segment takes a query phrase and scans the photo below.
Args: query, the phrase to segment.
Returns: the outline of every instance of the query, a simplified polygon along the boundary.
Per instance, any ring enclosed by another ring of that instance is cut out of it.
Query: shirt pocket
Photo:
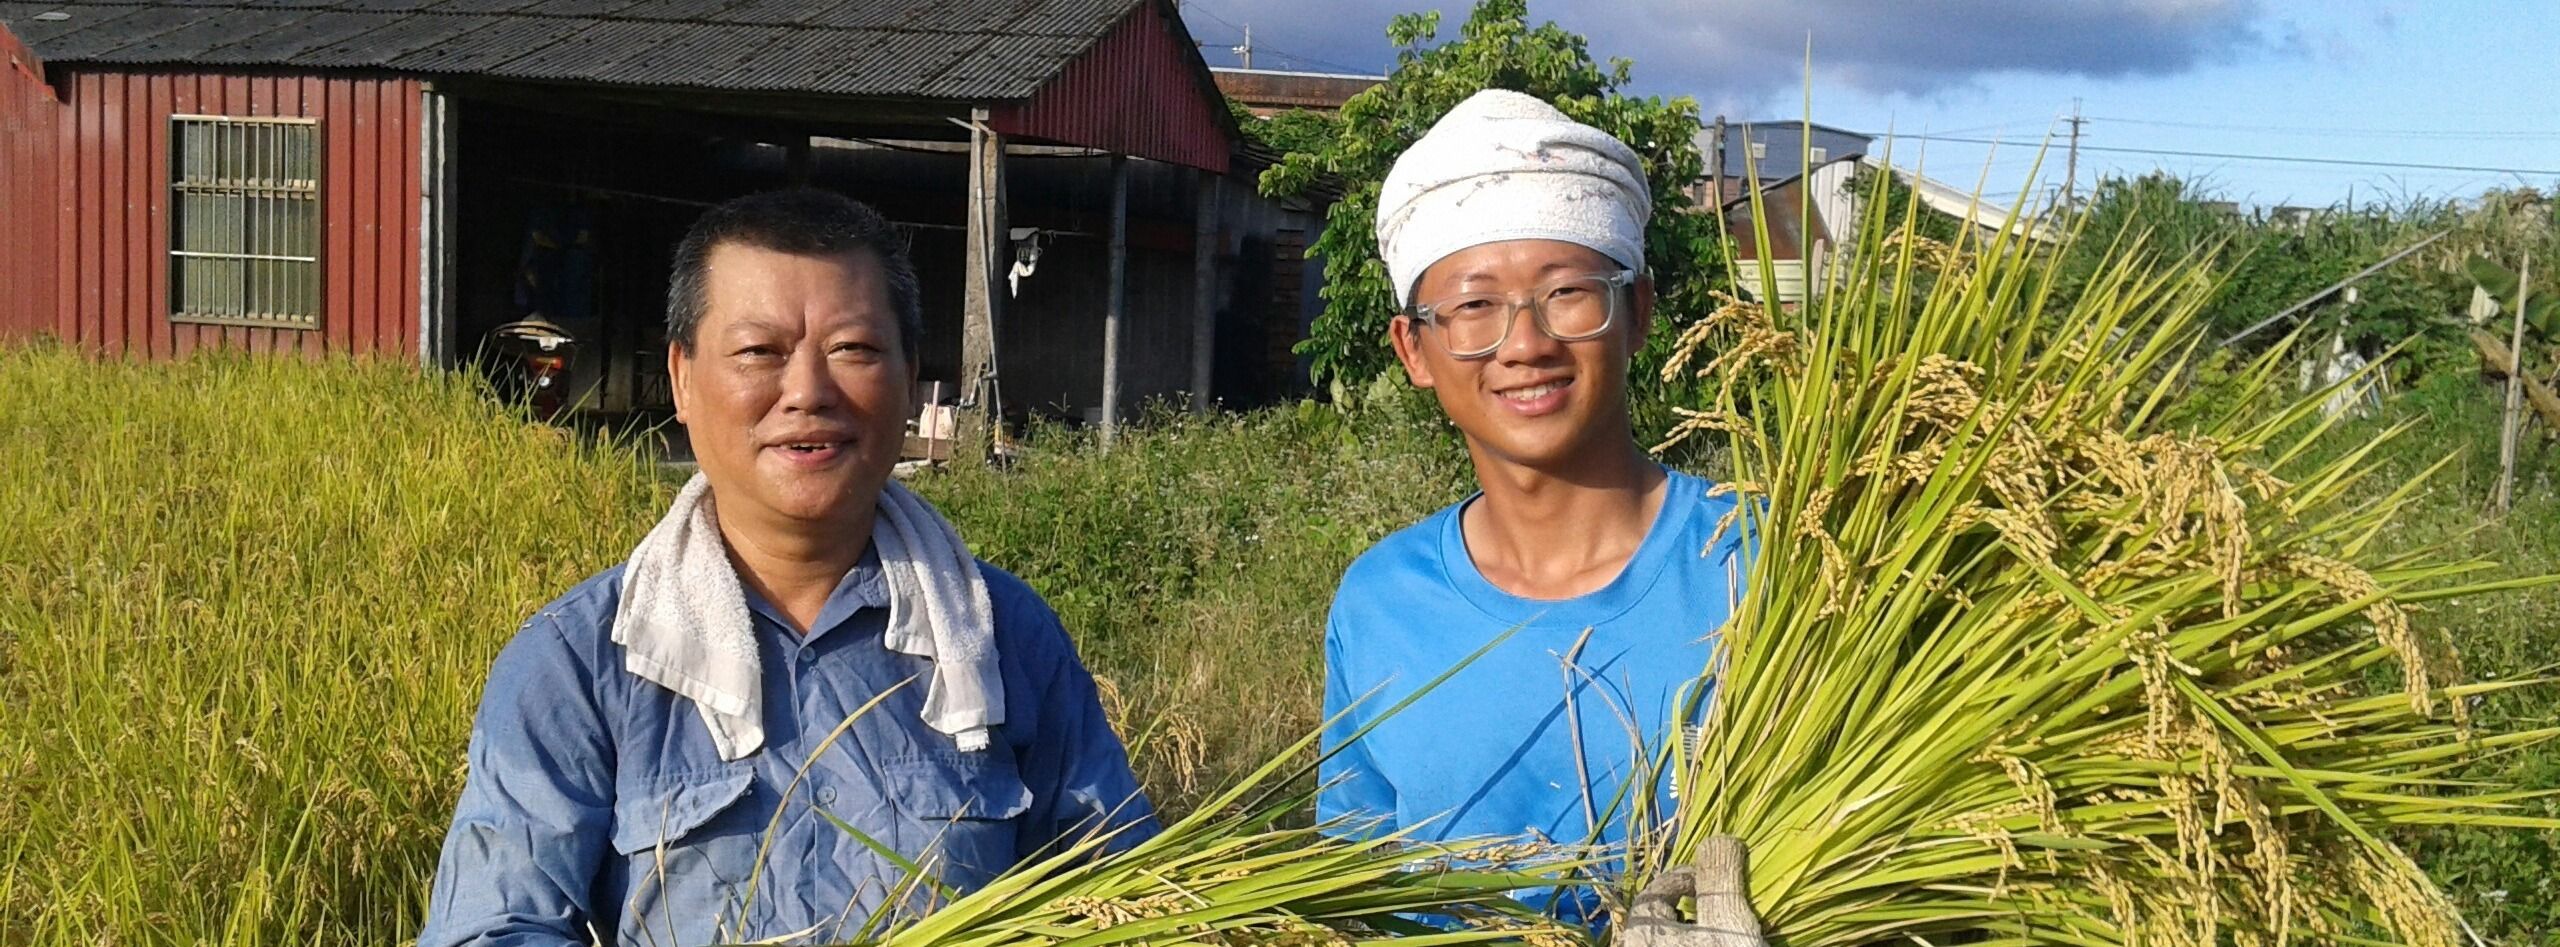
[[[758,852],[764,821],[742,810],[742,801],[752,794],[753,770],[742,766],[709,771],[669,775],[622,787],[615,801],[611,844],[623,859],[622,922],[623,943],[646,943],[641,936],[692,944],[723,939],[720,932],[746,930],[748,919],[739,914]]]
[[[742,767],[703,773],[664,777],[618,795],[614,809],[613,844],[617,852],[627,857],[687,842],[688,837],[745,796],[753,783],[753,771]]]
[[[981,753],[946,752],[904,757],[884,762],[881,767],[888,796],[909,822],[910,839],[901,848],[942,885],[963,891],[979,888],[1013,865],[1017,858],[1020,823],[1032,804],[1032,794],[1012,763]]]

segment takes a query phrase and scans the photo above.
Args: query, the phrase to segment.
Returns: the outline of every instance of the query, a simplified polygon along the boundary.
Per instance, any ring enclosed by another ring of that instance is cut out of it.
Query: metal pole
[[[1206,170],[1194,169],[1196,189],[1193,301],[1194,317],[1190,407],[1195,414],[1205,414],[1211,407],[1214,376],[1216,260],[1218,240],[1220,177]]]
[[[453,242],[451,235],[453,177],[450,156],[452,134],[447,98],[431,86],[422,92],[421,230],[419,356],[422,365],[438,369],[452,364],[452,302],[450,296]]]
[[[2440,231],[2369,266],[2315,293],[2277,313],[2229,336],[2218,344],[2222,347],[2227,347],[2324,299],[2330,295],[2399,261],[2449,234],[2450,230]]]
[[[1116,438],[1119,416],[1122,325],[1126,303],[1128,158],[1115,154],[1110,158],[1112,185],[1107,297],[1105,320],[1101,418],[1101,439],[1108,446]]]

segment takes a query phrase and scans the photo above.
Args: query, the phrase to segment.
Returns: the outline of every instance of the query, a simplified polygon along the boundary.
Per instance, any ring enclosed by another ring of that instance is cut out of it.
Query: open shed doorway
[[[502,394],[532,399],[539,410],[560,420],[620,428],[651,427],[673,415],[665,368],[664,312],[672,252],[696,216],[720,199],[752,188],[753,168],[738,168],[740,153],[760,147],[699,135],[604,123],[490,103],[468,102],[459,111],[455,142],[454,276],[456,353],[487,373]],[[560,339],[548,353],[532,341],[553,331]],[[556,357],[559,363],[535,368],[527,358]],[[542,392],[531,376],[556,371]]]

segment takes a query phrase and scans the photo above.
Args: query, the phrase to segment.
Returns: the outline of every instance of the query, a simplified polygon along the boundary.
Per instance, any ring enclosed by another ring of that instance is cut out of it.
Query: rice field
[[[99,364],[55,350],[0,350],[0,489],[0,738],[0,943],[397,943],[415,932],[436,847],[459,781],[462,744],[486,662],[533,606],[621,556],[652,520],[672,485],[635,449],[581,441],[526,422],[466,381],[392,365],[203,359],[173,365]],[[1323,606],[1342,564],[1379,535],[1463,494],[1463,461],[1426,406],[1384,394],[1355,412],[1313,407],[1207,420],[1164,418],[1110,452],[1056,431],[1012,472],[963,471],[920,481],[985,556],[1023,575],[1060,610],[1096,672],[1111,683],[1145,783],[1179,812],[1313,726]],[[2407,393],[2386,417],[2340,429],[2339,451],[2396,419],[2426,422],[2371,462],[2386,482],[2456,452],[2389,540],[2502,560],[2500,575],[2560,572],[2560,522],[2551,451],[2532,453],[2517,512],[2485,529],[2479,513],[2495,463],[2493,406],[2458,376]],[[2560,927],[2560,839],[2444,828],[2407,839],[2492,942],[2529,943]],[[2546,595],[2420,612],[2418,622],[2454,634],[2475,677],[2535,672],[2560,648],[2560,606]],[[2547,693],[2489,700],[2477,716],[2510,727],[2552,720]],[[2544,752],[2494,760],[2505,780],[2560,786],[2560,757]]]

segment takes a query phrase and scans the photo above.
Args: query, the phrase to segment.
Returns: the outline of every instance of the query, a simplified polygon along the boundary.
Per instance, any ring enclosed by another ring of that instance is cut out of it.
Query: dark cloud
[[[1748,111],[1780,103],[1800,86],[1807,38],[1819,76],[1879,94],[1933,96],[2001,72],[2109,78],[2170,74],[2251,57],[2301,54],[2303,43],[2267,19],[2260,0],[1696,0],[1618,0],[1612,2],[1532,3],[1532,19],[1551,19],[1590,38],[1595,54],[1632,58],[1644,92],[1694,95],[1707,105]],[[1366,0],[1186,0],[1186,15],[1196,35],[1221,46],[1234,43],[1242,23],[1253,24],[1259,67],[1382,70],[1393,60],[1383,34],[1390,11],[1435,4],[1382,5]],[[1469,6],[1443,2],[1443,38],[1454,35]],[[1204,49],[1214,66],[1236,61],[1222,48]]]

